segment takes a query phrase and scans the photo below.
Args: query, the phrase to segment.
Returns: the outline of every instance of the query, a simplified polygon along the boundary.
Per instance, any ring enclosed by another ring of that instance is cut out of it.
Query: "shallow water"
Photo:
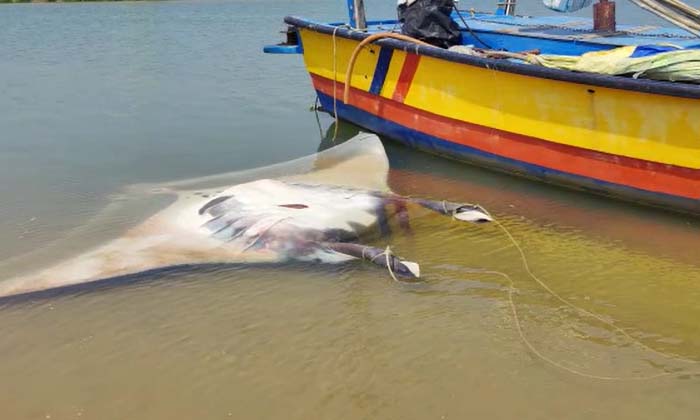
[[[48,298],[4,303],[0,308],[0,419],[52,418],[145,419],[200,418],[552,418],[697,418],[700,364],[666,358],[658,351],[700,361],[700,229],[695,219],[622,204],[483,171],[386,143],[391,164],[390,185],[397,193],[458,201],[478,201],[494,214],[523,247],[532,271],[571,303],[604,317],[651,350],[549,296],[525,271],[520,255],[497,225],[465,226],[437,216],[413,220],[413,235],[395,235],[375,242],[376,247],[390,243],[398,254],[420,262],[425,280],[416,284],[397,284],[384,271],[362,264],[331,266],[293,264],[281,267],[211,266],[147,275],[126,284],[112,284]],[[330,146],[331,118],[308,111],[315,100],[299,57],[261,55],[261,45],[278,40],[284,14],[303,14],[327,20],[343,14],[342,1],[249,1],[180,2],[1,6],[0,13],[0,195],[0,272],[5,278],[75,253],[115,236],[153,211],[158,203],[124,208],[121,192],[126,185],[186,179],[240,170],[307,155]],[[546,358],[589,375],[636,378],[674,371],[677,375],[646,381],[604,381],[580,377],[548,364],[528,350],[518,333],[508,299],[509,280],[477,269],[507,273],[516,285],[515,302],[525,335]],[[393,5],[370,1],[368,11],[388,16]],[[344,124],[340,138],[349,139],[358,129]],[[630,14],[647,23],[646,14]]]

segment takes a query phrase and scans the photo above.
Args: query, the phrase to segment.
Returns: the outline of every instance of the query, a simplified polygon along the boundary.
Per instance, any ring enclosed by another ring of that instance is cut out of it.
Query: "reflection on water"
[[[435,216],[413,220],[413,234],[376,239],[375,247],[391,243],[396,252],[420,260],[425,280],[418,284],[396,284],[384,272],[363,264],[261,266],[219,265],[152,273],[125,283],[111,284],[0,306],[0,417],[9,419],[58,418],[140,419],[207,418],[396,418],[561,418],[692,419],[697,418],[700,364],[678,361],[643,348],[606,325],[560,304],[528,276],[518,253],[498,226],[466,225]],[[104,241],[151,213],[151,207],[124,212],[130,203],[117,193],[124,185],[212,175],[293,158],[330,147],[331,118],[320,115],[322,140],[318,137],[308,80],[297,58],[253,55],[279,28],[279,16],[314,9],[321,18],[343,12],[329,2],[232,1],[17,7],[0,14],[0,31],[13,40],[0,45],[4,57],[15,57],[0,84],[0,109],[20,109],[1,113],[0,249],[2,272],[45,264],[49,248],[68,255]],[[522,245],[532,270],[558,293],[577,306],[600,315],[655,351],[700,361],[700,278],[698,220],[532,183],[415,152],[387,141],[391,188],[399,194],[479,203],[488,208]],[[606,382],[580,378],[550,366],[526,350],[516,330],[508,302],[508,281],[475,269],[506,272],[516,284],[515,300],[526,336],[546,356],[573,369],[599,375],[637,377],[673,371],[688,374],[650,381]],[[54,33],[83,40],[89,54],[75,54],[75,46],[38,42],[35,27],[26,22],[42,23]],[[342,123],[338,141],[351,137],[358,129]],[[117,36],[126,25],[141,30],[126,38]],[[81,31],[85,22],[105,28],[91,34]],[[77,95],[74,74],[84,69]],[[111,72],[117,62],[125,71]]]

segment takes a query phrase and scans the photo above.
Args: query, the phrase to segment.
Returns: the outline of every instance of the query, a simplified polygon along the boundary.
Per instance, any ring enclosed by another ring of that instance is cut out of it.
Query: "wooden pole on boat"
[[[347,0],[348,9],[350,24],[351,27],[362,30],[366,30],[367,27],[366,22],[366,17],[365,13],[364,0]]]
[[[505,3],[505,14],[511,16],[515,16],[515,14],[516,0],[507,0]]]
[[[517,1],[515,0],[504,0],[497,3],[497,5],[498,13],[510,16],[515,16],[515,9]]]
[[[700,37],[700,11],[687,5],[679,0],[629,0],[634,4],[678,26],[695,35]]]

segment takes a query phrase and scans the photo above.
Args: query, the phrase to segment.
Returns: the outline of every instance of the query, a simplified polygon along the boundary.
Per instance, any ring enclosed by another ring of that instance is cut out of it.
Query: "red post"
[[[594,30],[597,32],[613,32],[616,30],[615,7],[615,1],[601,0],[599,2],[593,5],[594,17]]]

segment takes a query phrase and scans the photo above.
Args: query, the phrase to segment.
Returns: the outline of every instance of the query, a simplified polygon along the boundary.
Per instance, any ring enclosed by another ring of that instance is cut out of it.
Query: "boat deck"
[[[679,28],[662,27],[651,25],[618,25],[617,31],[609,33],[594,32],[592,19],[566,16],[545,16],[541,17],[513,16],[484,13],[473,13],[462,10],[461,15],[473,31],[490,47],[513,51],[517,50],[538,49],[544,53],[577,55],[589,51],[629,45],[671,44],[686,48],[700,47],[700,39]],[[398,26],[396,20],[369,22],[369,32],[392,30]],[[473,38],[457,14],[453,12],[453,18],[460,26],[465,34],[465,43],[472,43],[479,47],[480,41]]]
[[[636,45],[642,43],[654,44],[659,43],[671,43],[685,47],[700,45],[700,39],[679,28],[672,28],[649,25],[618,25],[618,31],[610,33],[594,33],[592,19],[561,16],[529,17],[486,14],[477,14],[473,16],[463,16],[474,30],[496,32],[506,34],[516,34],[524,36],[532,36],[540,38],[559,39],[570,41],[593,41],[597,43],[619,46],[620,45]]]

